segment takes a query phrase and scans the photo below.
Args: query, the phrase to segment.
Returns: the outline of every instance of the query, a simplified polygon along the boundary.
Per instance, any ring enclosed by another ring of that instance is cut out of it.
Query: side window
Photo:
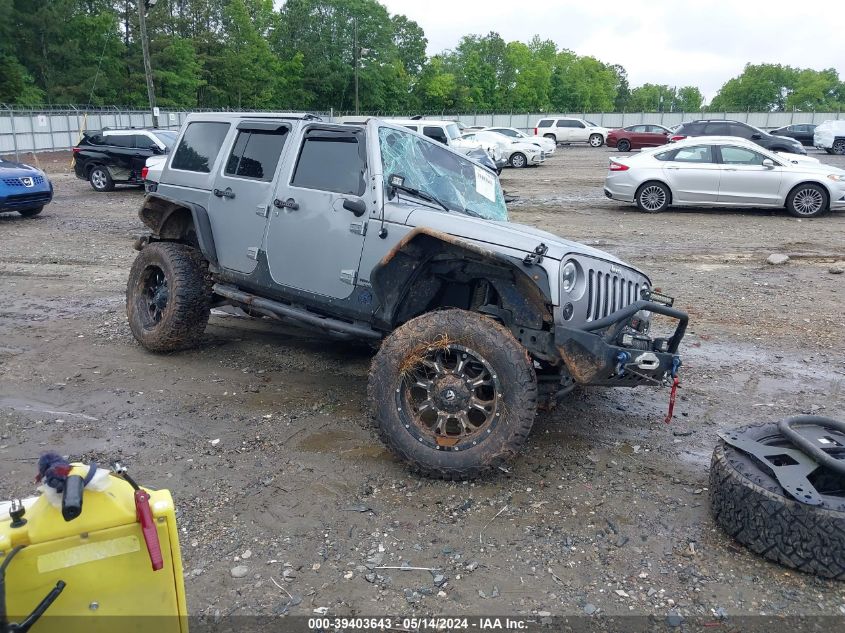
[[[435,126],[423,126],[423,135],[428,137],[441,143],[445,145],[448,144],[448,138],[442,128]]]
[[[217,122],[193,122],[188,125],[171,162],[170,168],[174,169],[204,173],[209,173],[219,152],[229,128],[229,123]]]
[[[752,135],[755,131],[745,126],[737,124],[730,124],[730,135],[733,136],[750,139]]]
[[[344,194],[363,195],[366,184],[364,177],[365,167],[362,149],[356,136],[347,134],[327,133],[317,133],[306,137],[301,148],[291,184],[296,187],[326,191]]]
[[[418,130],[417,126],[411,125],[405,125],[404,127],[413,131],[417,132]]]
[[[720,148],[723,164],[748,165],[762,165],[762,161],[766,158],[762,155],[749,149],[732,146],[723,146]]]
[[[88,142],[93,145],[101,145],[105,144],[104,138],[102,134],[96,134],[86,137]]]
[[[712,147],[707,145],[686,147],[679,149],[672,160],[676,162],[699,163],[712,163]]]
[[[633,126],[628,130],[634,133],[642,133],[650,131],[646,125],[635,125],[637,126]]]
[[[732,135],[728,123],[709,123],[704,126],[704,130],[703,134],[707,136],[728,136]]]
[[[556,126],[557,127],[561,128],[572,127],[571,123],[573,123],[571,121],[563,119],[557,121]]]
[[[574,120],[570,121],[570,127],[578,128],[582,129],[586,127],[586,124],[581,121]]]
[[[540,120],[537,127],[541,128],[550,127],[552,126],[552,120],[548,119],[544,119],[546,120]]]
[[[134,135],[131,137],[133,140],[133,147],[146,150],[151,150],[158,147],[153,140],[145,135]]]
[[[654,156],[657,160],[664,161],[668,161],[672,160],[673,156],[676,154],[677,150],[670,150],[659,153]]]
[[[114,134],[105,135],[105,144],[117,147],[126,148],[133,147],[133,135],[121,134],[120,135]]]
[[[249,178],[267,181],[272,181],[287,136],[288,128],[283,128],[276,131],[254,130],[240,130],[227,161],[224,173],[229,176]]]

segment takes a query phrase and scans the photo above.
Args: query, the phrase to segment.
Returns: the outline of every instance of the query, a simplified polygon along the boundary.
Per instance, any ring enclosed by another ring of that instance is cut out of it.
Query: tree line
[[[277,11],[272,0],[158,0],[146,15],[157,104],[169,108],[285,109],[353,111],[356,52],[353,31],[357,22],[360,108],[364,112],[510,111],[521,112],[701,111],[706,102],[698,87],[649,84],[630,87],[625,67],[578,54],[535,36],[530,42],[506,41],[497,33],[464,36],[455,48],[429,57],[424,29],[404,15],[390,13],[377,0],[287,0]],[[147,106],[138,20],[138,0],[0,0],[0,102],[23,105],[68,104]],[[801,69],[775,64],[747,65],[740,75],[727,81],[708,107],[712,110],[839,110],[845,105],[845,84],[834,69]]]

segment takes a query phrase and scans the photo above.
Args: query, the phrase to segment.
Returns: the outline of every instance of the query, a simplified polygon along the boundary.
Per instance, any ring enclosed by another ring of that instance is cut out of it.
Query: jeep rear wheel
[[[147,246],[138,254],[130,272],[127,288],[127,314],[131,330],[136,340],[149,350],[160,352],[177,350],[193,346],[201,339],[209,318],[211,294],[207,263],[197,250],[183,244],[164,242],[155,242]]]
[[[384,341],[371,366],[368,393],[380,437],[394,454],[414,470],[426,476],[450,480],[472,479],[501,466],[519,450],[531,429],[537,409],[537,382],[533,364],[526,351],[507,329],[488,317],[461,310],[445,310],[425,314],[401,326]]]

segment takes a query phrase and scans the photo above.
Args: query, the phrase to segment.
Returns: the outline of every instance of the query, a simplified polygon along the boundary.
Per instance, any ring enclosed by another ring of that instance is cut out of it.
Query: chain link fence
[[[0,154],[19,156],[23,153],[68,150],[78,142],[84,130],[100,130],[104,128],[140,128],[153,126],[153,117],[151,111],[117,106],[100,107],[52,106],[24,107],[0,104]],[[692,119],[728,119],[741,121],[758,127],[771,129],[787,125],[803,123],[820,123],[826,120],[845,118],[844,112],[697,112],[693,113],[673,112],[589,113],[454,113],[445,112],[427,113],[424,118],[456,120],[470,126],[514,127],[530,133],[540,118],[571,116],[585,119],[597,125],[610,128],[652,123],[670,127]],[[162,109],[159,115],[159,128],[178,130],[189,114],[203,110]],[[349,112],[330,111],[317,113],[329,122],[353,115]],[[359,116],[400,117],[406,118],[418,113],[372,112]]]

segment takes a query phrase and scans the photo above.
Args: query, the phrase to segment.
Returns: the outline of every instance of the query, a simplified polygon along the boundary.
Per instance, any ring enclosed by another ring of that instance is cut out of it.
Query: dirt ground
[[[511,205],[512,219],[605,249],[640,267],[692,317],[683,347],[683,384],[674,422],[663,424],[669,394],[664,390],[592,390],[575,394],[551,414],[540,414],[526,448],[507,473],[475,483],[453,484],[416,479],[393,460],[370,427],[365,398],[370,349],[253,319],[215,313],[199,350],[153,356],[132,340],[124,313],[124,292],[143,193],[133,188],[100,195],[71,174],[68,154],[39,156],[55,185],[56,199],[38,218],[0,217],[0,500],[34,493],[35,458],[47,448],[101,464],[119,457],[146,486],[170,488],[177,503],[190,612],[194,614],[306,614],[325,606],[330,614],[626,614],[712,618],[742,615],[845,614],[845,584],[817,579],[766,562],[729,540],[713,523],[708,512],[708,464],[719,430],[807,411],[843,417],[845,275],[830,274],[832,263],[845,259],[845,212],[801,222],[782,211],[700,210],[647,215],[604,198],[601,187],[611,149],[563,148],[542,167],[503,172],[502,184],[519,199]],[[784,266],[766,265],[770,253],[785,253],[792,259]],[[845,167],[844,158],[815,154],[824,162]],[[406,565],[437,570],[378,569]]]

